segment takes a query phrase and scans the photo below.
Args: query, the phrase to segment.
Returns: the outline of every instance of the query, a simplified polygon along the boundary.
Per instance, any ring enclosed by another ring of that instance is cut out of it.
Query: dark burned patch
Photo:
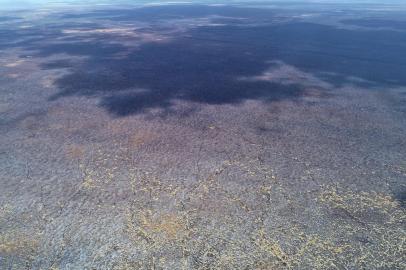
[[[393,82],[405,83],[402,75],[406,69],[396,50],[387,53],[388,59],[376,59],[375,48],[364,50],[372,38],[367,32],[352,32],[314,24],[288,24],[283,26],[253,27],[244,28],[229,26],[211,28],[203,27],[175,37],[171,42],[159,44],[145,44],[139,49],[121,59],[114,59],[114,54],[126,51],[125,47],[114,44],[104,44],[102,40],[51,45],[40,48],[38,55],[45,56],[60,53],[89,56],[88,60],[70,74],[58,80],[57,84],[62,91],[57,96],[84,95],[106,95],[109,97],[101,102],[111,113],[123,115],[141,112],[145,109],[153,107],[167,107],[174,99],[178,99],[209,104],[233,104],[249,99],[258,99],[270,102],[282,99],[313,95],[320,97],[327,97],[328,93],[305,92],[300,85],[282,85],[266,82],[245,82],[237,81],[237,77],[256,76],[268,68],[267,60],[275,59],[315,74],[327,69],[330,73],[323,78],[338,88],[345,83],[363,85],[387,85]],[[127,97],[118,91],[141,87],[149,90],[141,95],[131,94]],[[321,35],[327,37],[324,42],[316,38]],[[93,70],[103,69],[107,72],[99,74]],[[395,39],[405,39],[404,35]],[[384,41],[378,40],[376,46]],[[352,77],[361,78],[353,81]],[[302,35],[303,30],[308,34]],[[394,64],[397,68],[391,69]]]
[[[70,73],[55,81],[60,91],[49,100],[69,96],[88,96],[101,98],[100,105],[115,115],[121,116],[140,113],[151,108],[168,109],[175,100],[190,101],[205,104],[235,104],[254,99],[266,102],[302,98],[327,98],[332,95],[319,86],[307,91],[301,84],[281,84],[267,81],[242,81],[237,78],[257,76],[269,68],[269,61],[279,61],[326,81],[334,88],[349,84],[365,87],[381,87],[405,85],[406,62],[402,54],[406,49],[406,34],[387,30],[371,31],[340,29],[322,24],[290,21],[275,24],[271,22],[278,18],[273,10],[222,6],[169,5],[165,6],[115,10],[105,9],[84,13],[52,14],[50,18],[61,18],[60,22],[51,24],[46,28],[38,25],[30,29],[4,29],[0,31],[0,48],[18,48],[26,51],[28,55],[44,59],[56,55],[80,56],[86,59],[73,66],[70,59],[46,62],[41,67],[45,69],[69,68]],[[159,35],[163,30],[161,22],[175,20],[171,25],[165,27],[168,40],[164,42],[143,41],[133,36],[116,36],[98,32],[97,29],[105,29],[105,21],[112,21],[118,28],[122,24],[136,24],[142,21],[143,27],[129,34]],[[190,27],[176,19],[189,20],[200,19],[224,23],[215,26],[207,25]],[[84,30],[79,34],[66,35],[65,29]],[[178,27],[186,27],[180,32]],[[136,89],[146,89],[141,93]]]
[[[20,17],[10,16],[0,16],[0,22],[8,22],[17,20],[21,19]]]
[[[75,65],[72,61],[64,59],[61,59],[45,63],[41,65],[44,69],[59,69],[70,68],[74,66]]]
[[[279,127],[272,127],[260,126],[256,128],[257,133],[262,134],[272,133],[274,134],[281,135],[286,134],[286,132],[283,128]]]
[[[389,28],[397,30],[402,30],[402,31],[406,30],[406,21],[402,20],[380,19],[382,18],[363,18],[361,19],[351,19],[343,20],[340,22],[347,25],[362,26],[360,27],[375,28]]]
[[[406,187],[402,187],[404,188],[399,188],[399,190],[395,192],[394,193],[394,197],[398,202],[399,200],[400,205],[404,208],[406,208]]]

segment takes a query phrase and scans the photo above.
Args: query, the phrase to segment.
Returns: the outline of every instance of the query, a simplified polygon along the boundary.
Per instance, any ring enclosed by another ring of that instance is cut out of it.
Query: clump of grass
[[[67,157],[71,159],[78,160],[82,159],[83,158],[85,154],[85,150],[83,145],[74,144],[67,146]]]
[[[172,240],[181,239],[187,236],[187,225],[184,217],[171,213],[160,215],[154,215],[151,210],[142,210],[135,215],[127,212],[127,231],[131,236],[135,240],[140,238],[140,237],[148,242],[158,242],[166,240]]]
[[[347,211],[353,214],[358,214],[362,212],[369,211],[375,211],[385,215],[390,215],[396,212],[396,214],[401,214],[401,209],[400,202],[396,200],[392,197],[388,195],[380,193],[374,192],[357,192],[349,190],[342,189],[334,187],[335,188],[330,188],[322,192],[319,197],[319,201],[323,203],[327,203],[330,207],[342,209]],[[397,216],[403,219],[406,217]]]
[[[24,264],[30,265],[38,253],[39,250],[40,236],[37,232],[30,232],[19,229],[10,229],[12,230],[7,230],[0,233],[0,253],[4,258],[1,265],[5,266],[9,265],[10,269],[25,269]]]
[[[404,257],[406,246],[406,232],[404,229],[404,224],[406,220],[406,212],[399,201],[388,195],[376,192],[358,192],[338,187],[327,187],[319,196],[318,201],[332,210],[338,210],[344,212],[348,218],[344,218],[337,221],[340,226],[338,230],[347,240],[351,245],[348,251],[353,255],[351,259],[354,265],[358,268],[406,269],[406,263]],[[353,240],[361,236],[365,240],[361,242]]]
[[[12,254],[15,253],[29,253],[29,254],[34,252],[38,246],[38,240],[27,234],[26,233],[14,230],[12,230],[7,232],[0,234],[0,253]]]

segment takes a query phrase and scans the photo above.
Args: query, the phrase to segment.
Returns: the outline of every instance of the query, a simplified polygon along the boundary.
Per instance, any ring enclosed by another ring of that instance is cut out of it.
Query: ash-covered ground
[[[25,8],[2,11],[0,19],[0,269],[405,269],[406,125],[406,6],[392,4],[311,4],[268,2],[216,4],[64,5],[56,3],[47,7]]]

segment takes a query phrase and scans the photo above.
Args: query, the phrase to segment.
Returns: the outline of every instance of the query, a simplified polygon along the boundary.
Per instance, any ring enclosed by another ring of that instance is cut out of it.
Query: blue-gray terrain
[[[269,1],[216,1],[172,3],[159,1],[49,1],[7,1],[0,8],[0,269],[329,269],[406,269],[406,221],[406,5],[401,2]]]

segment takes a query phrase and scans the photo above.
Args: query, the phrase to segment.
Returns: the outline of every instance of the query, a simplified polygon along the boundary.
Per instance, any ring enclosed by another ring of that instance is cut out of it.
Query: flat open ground
[[[64,5],[56,2],[49,6],[17,8],[0,13],[0,269],[391,269],[406,269],[405,249],[406,245],[406,6],[385,4],[312,4],[265,2],[227,4],[113,5]]]

